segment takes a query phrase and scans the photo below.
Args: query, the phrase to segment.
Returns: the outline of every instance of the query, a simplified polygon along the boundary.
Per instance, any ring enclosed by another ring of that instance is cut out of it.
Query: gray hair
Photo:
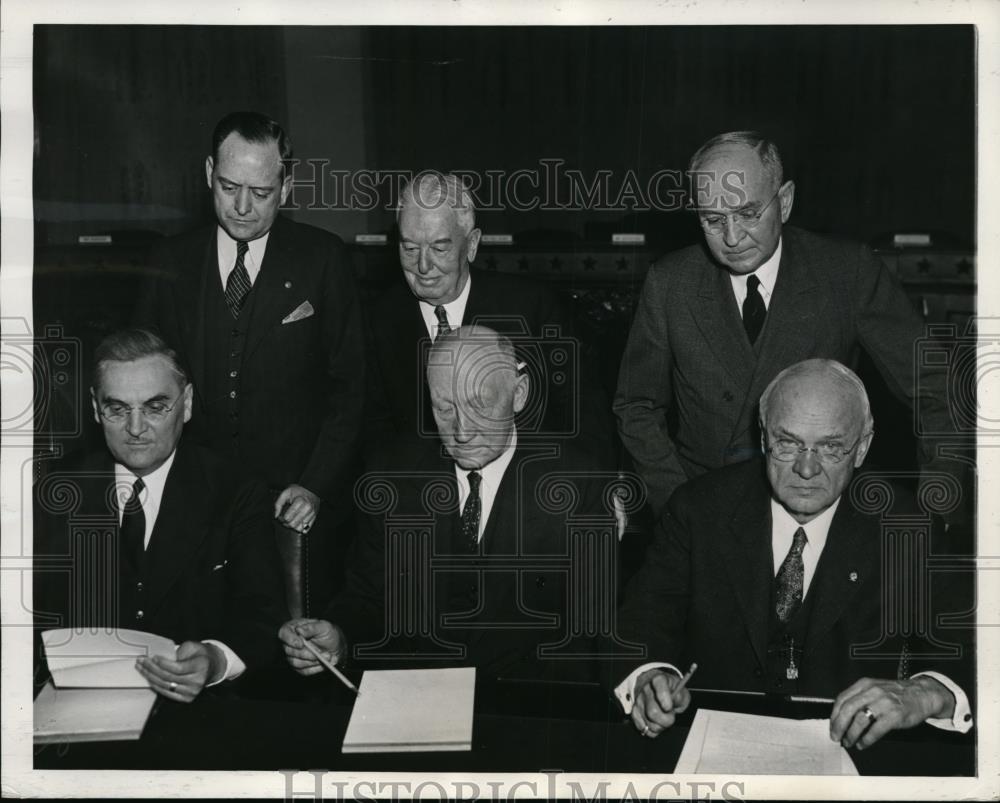
[[[91,385],[95,392],[99,389],[104,365],[109,362],[132,362],[149,356],[161,356],[167,361],[179,387],[183,389],[188,383],[188,377],[175,351],[156,333],[150,330],[141,328],[126,328],[111,332],[100,341],[95,350],[94,355]]]
[[[430,169],[417,174],[402,190],[397,207],[396,219],[398,225],[404,205],[413,204],[422,209],[434,209],[445,203],[455,211],[458,224],[466,236],[475,228],[475,205],[470,191],[459,177],[451,173],[443,174]]]
[[[767,416],[771,398],[777,387],[786,380],[804,375],[823,373],[836,379],[848,386],[861,404],[864,422],[863,435],[872,432],[874,424],[867,392],[860,378],[851,370],[836,360],[819,358],[815,358],[802,361],[785,368],[769,383],[760,398],[759,407],[759,418],[761,429],[766,432],[767,428]]]
[[[688,167],[688,174],[696,173],[706,160],[709,153],[716,148],[727,145],[740,145],[752,149],[758,156],[765,169],[779,188],[783,182],[783,164],[779,150],[775,142],[767,138],[760,132],[748,130],[723,133],[711,138],[700,147],[691,157]]]
[[[518,374],[518,358],[512,341],[505,335],[485,326],[477,325],[469,325],[460,327],[437,337],[429,349],[427,361],[428,368],[453,366],[454,361],[450,354],[444,352],[454,352],[457,347],[466,346],[473,348],[489,348],[491,357],[495,357],[502,367],[507,368],[514,374]]]

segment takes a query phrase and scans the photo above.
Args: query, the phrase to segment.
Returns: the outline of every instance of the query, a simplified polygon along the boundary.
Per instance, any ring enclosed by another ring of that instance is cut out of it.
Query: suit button
[[[231,336],[236,338],[239,334],[239,330],[235,328],[231,331]]]
[[[144,617],[144,613],[142,610],[138,610],[137,612],[136,610],[135,618],[138,620],[142,620]]]
[[[143,591],[143,583],[140,581],[136,583],[136,590],[139,592]]]
[[[235,399],[237,397],[237,393],[236,391],[232,391],[228,394],[231,399]]]
[[[538,576],[535,581],[536,587],[541,588],[545,587],[546,583],[546,578],[543,576]]]
[[[238,371],[234,370],[229,373],[230,378],[236,378],[238,374]]]

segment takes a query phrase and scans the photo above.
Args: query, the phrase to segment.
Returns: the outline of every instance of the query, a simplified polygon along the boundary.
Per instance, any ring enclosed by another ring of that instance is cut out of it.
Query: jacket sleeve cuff
[[[974,723],[968,699],[964,691],[948,677],[932,670],[914,674],[911,679],[926,675],[936,680],[951,692],[955,699],[955,706],[953,715],[950,719],[946,718],[930,718],[926,720],[927,724],[940,729],[965,733],[969,731]]]
[[[635,691],[634,687],[639,676],[651,669],[662,668],[675,672],[679,677],[683,674],[670,664],[663,662],[650,662],[640,666],[627,676],[614,690],[614,695],[619,702],[626,715],[630,715],[634,704]]]
[[[219,648],[224,657],[225,663],[224,670],[221,676],[209,681],[205,686],[213,686],[225,681],[233,680],[239,677],[246,669],[245,664],[234,651],[222,642],[212,639],[205,639],[202,643],[212,644]]]

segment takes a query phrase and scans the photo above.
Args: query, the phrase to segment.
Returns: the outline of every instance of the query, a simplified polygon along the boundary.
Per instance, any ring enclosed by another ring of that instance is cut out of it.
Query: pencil
[[[679,684],[674,691],[678,691],[681,689],[683,689],[694,673],[697,668],[697,663],[692,663],[688,671],[682,678]]]
[[[299,634],[306,649],[315,656],[320,663],[331,672],[346,686],[356,694],[359,694],[357,687],[343,674],[338,670],[334,664],[321,653],[309,639]]]

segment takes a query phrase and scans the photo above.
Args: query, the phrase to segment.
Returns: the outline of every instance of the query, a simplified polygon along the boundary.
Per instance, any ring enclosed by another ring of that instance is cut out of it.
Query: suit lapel
[[[751,380],[756,358],[743,327],[728,273],[706,259],[697,291],[689,300],[695,322],[716,359],[733,378],[738,389],[748,388]]]
[[[748,636],[759,661],[766,664],[766,647],[770,615],[769,608],[770,595],[761,591],[770,588],[773,572],[771,532],[770,497],[761,478],[759,483],[747,486],[730,522],[725,537],[720,541],[719,546],[731,584],[738,599]]]
[[[202,469],[193,452],[181,444],[166,481],[159,511],[146,555],[150,612],[155,612],[172,585],[183,572],[193,570],[192,564],[201,543],[208,534],[211,523],[207,519],[208,512],[203,504],[206,497],[205,480]]]
[[[187,356],[192,374],[191,380],[197,395],[205,385],[206,374],[205,361],[205,311],[210,291],[214,289],[212,283],[220,283],[219,275],[217,245],[217,227],[213,226],[205,240],[200,254],[195,253],[191,263],[181,266],[174,289],[177,310],[194,310],[194,316],[183,314],[179,316],[182,332],[184,352]]]
[[[268,333],[281,324],[283,318],[293,311],[289,306],[290,298],[299,297],[290,295],[289,290],[305,286],[304,267],[296,263],[291,250],[285,222],[279,215],[271,229],[262,263],[254,287],[253,309],[247,336],[247,347],[244,359],[249,359]]]
[[[807,595],[813,597],[807,639],[811,641],[820,640],[851,604],[855,596],[865,584],[879,581],[879,534],[871,521],[851,508],[849,492],[845,491],[834,517],[814,578]]]

